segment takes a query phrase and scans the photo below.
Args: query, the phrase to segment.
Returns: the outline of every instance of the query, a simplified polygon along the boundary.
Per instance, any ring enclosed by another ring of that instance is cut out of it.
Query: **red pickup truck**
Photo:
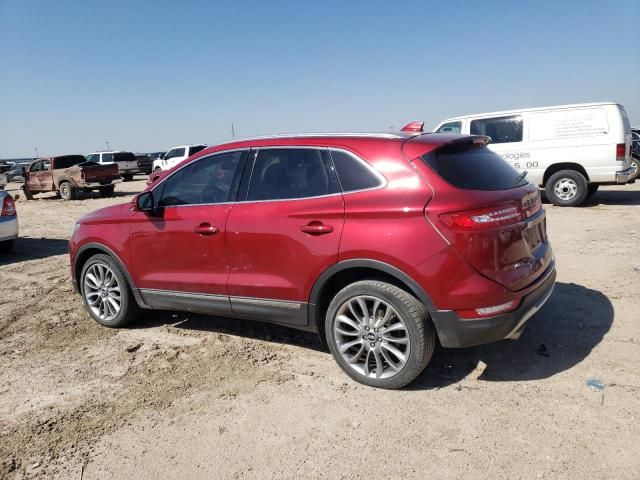
[[[27,199],[32,199],[34,194],[53,191],[58,192],[61,198],[65,200],[72,200],[77,198],[79,192],[99,191],[102,196],[110,196],[114,193],[115,183],[121,180],[117,164],[100,165],[94,162],[88,162],[83,155],[67,155],[54,157],[42,158],[33,161],[23,172],[24,180],[23,191]]]

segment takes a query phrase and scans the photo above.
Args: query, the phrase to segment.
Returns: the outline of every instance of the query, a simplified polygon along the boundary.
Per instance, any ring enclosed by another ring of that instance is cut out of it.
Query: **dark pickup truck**
[[[41,158],[34,161],[25,168],[23,173],[25,181],[22,188],[27,199],[32,199],[34,194],[48,192],[58,192],[61,198],[65,200],[72,200],[78,198],[78,192],[99,191],[102,196],[110,196],[114,193],[115,183],[121,180],[117,163],[102,165],[93,162],[89,162],[83,155],[67,155],[55,157]]]

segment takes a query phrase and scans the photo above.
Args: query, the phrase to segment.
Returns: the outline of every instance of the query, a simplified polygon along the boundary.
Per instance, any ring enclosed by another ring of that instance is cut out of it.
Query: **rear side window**
[[[519,142],[521,142],[523,137],[523,125],[521,116],[510,116],[503,117],[472,120],[470,124],[470,133],[473,135],[483,135],[490,136],[493,144]]]
[[[327,149],[301,149],[293,148],[282,149],[277,148],[259,150],[255,162],[251,177],[248,195],[248,201],[292,199],[315,197],[339,192],[339,187],[336,179],[330,167],[329,155]]]
[[[102,162],[104,163],[109,162],[113,162],[113,153],[103,153],[102,156]]]
[[[370,168],[365,165],[363,161],[351,154],[340,150],[331,150],[331,155],[337,172],[341,187],[344,192],[374,188],[379,186],[383,183],[381,178],[374,173]]]
[[[460,121],[457,121],[453,122],[449,122],[444,124],[438,128],[436,133],[445,133],[460,134],[462,129],[462,125]]]
[[[422,159],[441,177],[455,187],[463,189],[492,191],[512,189],[526,184],[528,182],[519,173],[498,155],[482,145],[465,143],[446,146],[423,156]]]
[[[70,156],[55,157],[55,169],[61,169],[68,168],[75,165],[86,162],[86,157],[79,155],[68,155]]]

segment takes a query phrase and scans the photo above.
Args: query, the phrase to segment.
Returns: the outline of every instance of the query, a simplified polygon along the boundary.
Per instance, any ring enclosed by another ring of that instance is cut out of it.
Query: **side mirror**
[[[148,191],[140,194],[136,197],[136,206],[137,210],[143,212],[147,213],[154,214],[156,210],[152,191]]]

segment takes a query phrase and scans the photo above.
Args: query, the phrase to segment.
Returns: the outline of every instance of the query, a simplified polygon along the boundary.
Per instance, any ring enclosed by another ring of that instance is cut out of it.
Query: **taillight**
[[[625,161],[626,157],[626,144],[617,144],[616,147],[616,160],[619,161]]]
[[[16,215],[15,203],[13,198],[9,195],[5,197],[4,198],[2,208],[1,213],[0,211],[0,216],[12,216]]]
[[[443,214],[439,217],[442,222],[449,227],[466,229],[491,228],[517,223],[525,218],[522,210],[514,203],[506,203],[484,208]]]
[[[461,310],[457,311],[458,315],[463,319],[482,318],[494,316],[514,310],[520,305],[520,299],[518,299],[498,305],[467,310]]]

